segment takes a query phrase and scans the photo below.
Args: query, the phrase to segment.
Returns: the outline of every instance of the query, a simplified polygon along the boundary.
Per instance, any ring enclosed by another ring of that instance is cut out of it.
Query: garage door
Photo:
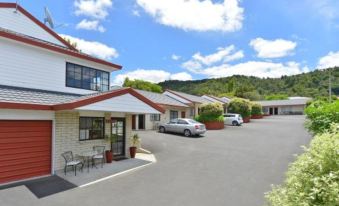
[[[52,121],[10,121],[0,120],[0,184],[12,181],[20,180],[39,176],[51,174],[51,151]]]

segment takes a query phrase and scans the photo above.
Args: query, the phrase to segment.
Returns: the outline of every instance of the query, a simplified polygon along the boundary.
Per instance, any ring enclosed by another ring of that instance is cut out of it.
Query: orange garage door
[[[39,176],[51,174],[51,151],[52,121],[22,121],[0,120],[0,184],[12,181],[20,180]]]

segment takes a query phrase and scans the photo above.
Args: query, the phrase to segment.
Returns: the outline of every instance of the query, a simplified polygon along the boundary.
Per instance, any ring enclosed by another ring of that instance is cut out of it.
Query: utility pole
[[[332,86],[331,83],[332,85],[331,78],[331,68],[329,68],[329,103],[333,102],[332,101]]]

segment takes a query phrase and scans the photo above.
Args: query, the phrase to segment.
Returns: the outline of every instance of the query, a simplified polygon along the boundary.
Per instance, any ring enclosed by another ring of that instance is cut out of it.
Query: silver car
[[[201,123],[191,119],[181,118],[177,118],[179,119],[174,119],[167,123],[161,124],[159,126],[159,132],[163,133],[168,132],[179,133],[183,134],[187,137],[194,135],[198,135],[203,134],[206,132],[206,128],[204,124]]]

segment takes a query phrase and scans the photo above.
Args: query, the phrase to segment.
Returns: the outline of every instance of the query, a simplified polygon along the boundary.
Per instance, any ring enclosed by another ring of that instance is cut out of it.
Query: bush
[[[295,162],[290,165],[287,174],[287,178],[284,183],[280,186],[273,187],[272,191],[266,194],[266,198],[270,206],[293,206],[297,205],[308,206],[330,206],[339,205],[339,161],[338,157],[339,141],[339,124],[332,124],[331,131],[315,136],[311,142],[309,148],[305,148],[305,152],[297,158]]]
[[[200,108],[200,115],[198,115],[195,119],[200,122],[217,121],[224,121],[223,116],[223,108],[222,104],[218,103],[206,103],[208,104],[203,104]]]
[[[243,118],[250,117],[251,115],[251,105],[250,101],[246,100],[247,99],[237,98],[233,98],[229,104],[228,109],[229,112],[232,113],[236,113],[241,114]]]
[[[263,114],[262,109],[262,105],[258,103],[252,103],[252,107],[251,112],[252,115],[261,115]]]
[[[315,101],[310,104],[305,110],[305,112],[307,116],[308,122],[307,120],[306,126],[310,131],[316,134],[321,133],[330,128],[330,124],[333,123],[339,123],[339,100],[336,100],[335,102],[329,103],[322,101]]]

